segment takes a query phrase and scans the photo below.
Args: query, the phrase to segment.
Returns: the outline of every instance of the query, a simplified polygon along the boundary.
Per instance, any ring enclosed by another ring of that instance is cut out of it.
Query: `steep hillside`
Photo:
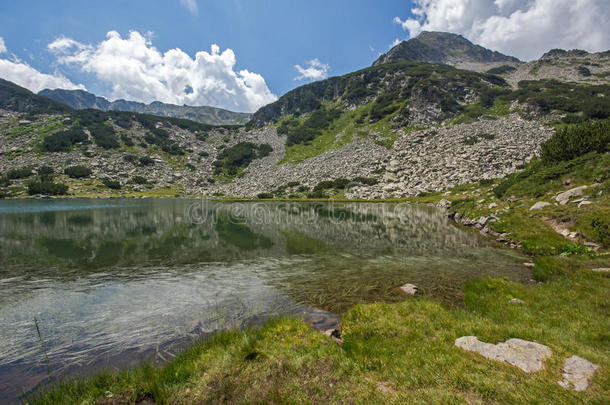
[[[464,63],[519,63],[519,60],[515,57],[504,55],[498,52],[487,49],[479,45],[475,45],[460,35],[443,32],[428,32],[424,31],[414,38],[401,42],[385,54],[381,55],[374,63],[373,66],[400,61],[407,61],[437,63],[442,63],[452,65],[458,65]]]
[[[76,109],[85,109],[89,108],[98,109],[104,111],[124,111],[135,112],[166,117],[183,118],[210,125],[241,125],[247,123],[251,114],[233,112],[219,108],[204,106],[181,106],[163,103],[157,101],[147,104],[132,101],[118,100],[111,102],[104,98],[82,90],[44,89],[38,94],[57,101]]]
[[[475,101],[483,93],[494,87],[507,87],[505,81],[497,76],[456,69],[447,65],[407,62],[399,62],[370,67],[347,75],[336,77],[302,86],[285,94],[277,101],[261,108],[253,116],[249,126],[258,127],[275,122],[289,115],[299,116],[328,107],[333,107],[344,111],[369,105],[372,110],[367,112],[370,121],[376,121],[388,115],[397,113],[399,119],[403,124],[410,122],[415,124],[431,121],[438,121],[455,115],[460,111],[460,106]],[[422,109],[424,103],[428,108]]]
[[[6,80],[0,79],[0,109],[10,110],[16,112],[51,113],[58,113],[70,111],[71,108],[58,102],[42,96],[39,96],[26,89]]]

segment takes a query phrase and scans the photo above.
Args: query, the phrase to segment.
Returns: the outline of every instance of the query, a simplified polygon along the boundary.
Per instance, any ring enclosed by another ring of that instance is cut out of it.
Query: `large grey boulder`
[[[575,355],[574,355],[564,361],[563,372],[563,380],[558,382],[558,384],[567,389],[571,389],[575,391],[583,391],[587,389],[589,385],[589,380],[599,368],[599,366],[587,360]]]
[[[464,336],[455,340],[455,346],[462,348],[463,350],[476,352],[488,359],[505,362],[517,367],[528,373],[538,371],[544,368],[544,360],[552,356],[552,350],[548,347],[538,343],[515,338],[510,339],[505,342],[501,342],[496,345],[479,341],[477,337],[473,336]]]
[[[549,203],[544,201],[540,201],[536,203],[529,209],[532,210],[536,210],[541,209],[543,208],[552,205]]]
[[[583,195],[583,191],[589,187],[585,185],[586,186],[582,186],[574,188],[558,194],[555,198],[555,199],[559,204],[564,205],[572,198],[577,196],[581,196]]]

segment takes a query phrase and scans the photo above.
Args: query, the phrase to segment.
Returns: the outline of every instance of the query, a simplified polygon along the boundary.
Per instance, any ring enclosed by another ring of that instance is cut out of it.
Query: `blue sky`
[[[0,76],[36,92],[44,88],[83,88],[112,100],[120,98],[145,102],[156,100],[178,104],[217,106],[237,111],[254,111],[298,85],[367,67],[396,40],[413,37],[423,30],[447,31],[462,34],[473,42],[525,60],[536,59],[551,48],[578,49],[597,51],[610,49],[610,8],[610,0],[400,0],[311,0],[304,2],[285,0],[36,0],[0,1]]]
[[[228,48],[233,50],[236,60],[235,71],[243,69],[262,75],[270,91],[279,96],[308,80],[294,80],[299,74],[294,65],[307,66],[307,61],[316,59],[329,66],[328,75],[339,75],[368,66],[375,60],[379,52],[385,52],[395,38],[408,36],[401,27],[393,22],[395,16],[409,16],[409,2],[392,0],[378,0],[374,2],[361,0],[338,1],[328,0],[312,0],[305,2],[268,0],[264,1],[228,0],[219,1],[201,0],[190,2],[196,4],[196,10],[188,6],[189,1],[171,0],[162,1],[118,0],[94,1],[47,0],[43,1],[21,0],[0,3],[0,35],[4,40],[8,54],[13,54],[40,72],[52,74],[56,72],[98,94],[111,97],[110,84],[96,78],[96,74],[83,72],[79,66],[57,63],[56,55],[49,51],[48,44],[59,37],[66,37],[84,44],[97,44],[104,40],[108,31],[115,30],[124,38],[133,30],[150,37],[151,44],[161,52],[177,47],[193,58],[197,51],[209,51],[212,44],[217,44],[222,51]]]

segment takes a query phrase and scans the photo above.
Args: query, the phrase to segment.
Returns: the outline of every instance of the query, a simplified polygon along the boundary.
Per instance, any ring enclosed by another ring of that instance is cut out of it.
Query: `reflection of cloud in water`
[[[2,301],[0,340],[6,343],[0,348],[0,366],[26,358],[39,358],[40,344],[32,333],[34,316],[39,319],[40,326],[51,361],[74,362],[88,361],[87,352],[100,356],[112,355],[127,349],[145,349],[191,332],[197,326],[201,332],[242,326],[254,316],[269,316],[297,310],[298,305],[265,284],[259,275],[257,264],[244,262],[231,265],[213,265],[200,268],[185,268],[174,271],[158,269],[129,280],[114,280],[106,275],[101,277],[92,276],[65,283],[49,279],[23,283],[24,294],[12,302]]]

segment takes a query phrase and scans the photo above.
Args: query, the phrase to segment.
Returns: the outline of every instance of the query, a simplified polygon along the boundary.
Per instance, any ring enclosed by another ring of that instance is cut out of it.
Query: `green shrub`
[[[126,134],[121,134],[120,138],[123,143],[127,146],[134,146],[135,144],[133,140]]]
[[[271,146],[271,145],[264,143],[266,144],[261,144],[258,148],[258,158],[263,158],[269,155],[273,150]]]
[[[111,189],[117,190],[121,189],[121,185],[119,181],[114,180],[107,178],[103,180],[103,184],[107,187]]]
[[[365,185],[369,185],[370,186],[378,184],[378,179],[374,178],[360,177],[356,177],[351,181]]]
[[[322,190],[314,190],[314,191],[307,193],[307,197],[310,198],[329,198],[329,196]]]
[[[52,167],[48,166],[42,166],[37,169],[37,173],[39,178],[41,182],[50,182],[53,180],[54,174],[54,170]]]
[[[237,174],[240,168],[245,168],[255,159],[265,156],[272,150],[270,145],[266,144],[263,144],[259,146],[251,142],[241,142],[229,147],[225,148],[217,155],[217,160],[212,163],[215,168],[215,173],[219,174],[223,172],[231,176],[233,176]]]
[[[127,162],[134,164],[138,161],[138,157],[135,155],[131,154],[127,154],[123,156],[123,159]]]
[[[575,124],[582,123],[588,120],[587,119],[587,118],[580,114],[573,114],[569,113],[564,116],[561,121],[566,124]]]
[[[332,181],[321,181],[315,186],[314,187],[313,192],[317,191],[331,189],[334,187],[334,182]]]
[[[33,175],[32,168],[30,167],[22,167],[20,168],[11,169],[6,173],[7,178],[12,180],[15,179],[21,179],[29,177]]]
[[[596,122],[592,122],[571,126],[557,130],[555,134],[548,140],[542,144],[541,155],[542,161],[546,163],[552,163],[570,160],[593,151],[601,153],[610,151],[610,120]]]
[[[204,157],[208,157],[209,155],[209,153],[205,151],[201,151],[200,153],[199,151],[199,156]]]
[[[84,166],[76,165],[77,166],[73,166],[67,167],[63,172],[71,178],[84,178],[88,177],[92,174],[92,170],[89,168]]]
[[[28,185],[28,189],[27,191],[29,195],[43,194],[46,195],[61,195],[66,194],[68,190],[68,186],[64,184],[60,183],[46,182],[39,182],[30,182]]]
[[[500,75],[509,73],[514,71],[517,69],[513,66],[507,65],[503,65],[487,70],[487,73],[491,74]]]
[[[266,193],[265,192],[257,194],[257,198],[260,199],[273,199],[274,197],[272,193]]]
[[[494,180],[492,179],[480,179],[479,181],[479,185],[485,187],[492,185],[494,182]]]
[[[133,124],[131,120],[127,118],[128,119],[122,118],[120,118],[115,120],[115,124],[120,127],[124,129],[128,130],[132,128]]]
[[[54,133],[44,138],[42,145],[43,152],[68,152],[74,144],[87,141],[87,135],[79,128],[72,128],[70,129]]]
[[[495,139],[495,134],[483,133],[478,135],[480,137],[487,140],[491,140]]]
[[[333,181],[333,188],[338,189],[344,189],[348,187],[348,185],[352,182],[348,179],[342,178],[338,178]]]
[[[610,221],[606,218],[602,218],[596,217],[591,221],[591,225],[595,233],[595,240],[596,240],[606,247],[610,246]]]
[[[95,143],[100,147],[104,149],[113,149],[119,147],[119,142],[114,129],[112,126],[102,123],[97,124],[92,124],[88,126]]]
[[[139,158],[139,162],[142,166],[146,166],[153,165],[155,160],[147,156],[143,156]]]
[[[583,76],[587,77],[591,76],[591,72],[587,67],[583,66],[579,66],[577,69],[578,73]]]
[[[311,114],[302,124],[287,126],[282,130],[285,135],[287,135],[286,146],[289,146],[299,144],[306,144],[310,142],[322,133],[323,130],[329,127],[331,123],[341,115],[341,110],[333,108],[331,109],[321,108],[311,113]]]
[[[574,243],[570,243],[568,244],[562,245],[559,249],[561,257],[562,256],[569,256],[586,254],[591,252],[591,249],[581,244]]]
[[[145,177],[141,176],[134,176],[131,180],[132,183],[142,185],[148,184],[148,180]]]
[[[184,155],[185,153],[184,149],[180,148],[178,144],[174,141],[170,139],[169,133],[165,130],[161,128],[152,127],[146,135],[145,134],[144,140],[150,145],[156,145],[160,147],[164,152],[174,155]]]
[[[386,116],[394,113],[400,106],[394,103],[399,99],[399,90],[393,92],[381,95],[373,102],[369,114],[370,120],[373,122],[377,122]]]
[[[0,176],[0,187],[8,187],[11,183],[10,179],[5,175],[1,175],[3,176]]]

